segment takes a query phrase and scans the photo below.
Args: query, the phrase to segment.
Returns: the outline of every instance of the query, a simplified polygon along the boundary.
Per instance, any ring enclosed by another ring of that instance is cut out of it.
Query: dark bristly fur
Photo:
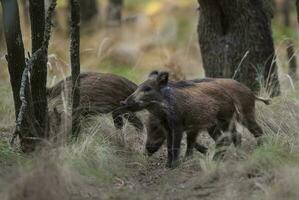
[[[205,78],[203,79],[198,79],[192,80],[194,86],[201,83],[206,82],[213,84],[225,90],[233,99],[238,108],[240,115],[239,121],[246,127],[247,127],[254,136],[257,137],[261,136],[263,132],[259,125],[257,123],[255,119],[255,100],[261,101],[267,105],[271,102],[269,101],[271,100],[258,97],[248,88],[242,84],[238,82],[231,79],[221,79]],[[157,122],[150,123],[155,120],[150,116],[149,123],[147,127],[148,131],[147,130],[147,135],[146,148],[150,155],[155,152],[161,147],[163,143],[166,138],[166,134],[164,128],[158,128]],[[233,142],[240,145],[241,139],[239,135],[233,135]],[[194,147],[201,152],[204,152],[204,147],[198,144]],[[219,130],[215,129],[215,136],[220,135]],[[212,138],[217,139],[216,136]]]
[[[162,72],[157,74],[151,74],[148,80],[141,84],[133,94],[127,98],[123,104],[128,105],[134,105],[136,110],[146,109],[158,119],[164,129],[166,130],[167,136],[168,159],[167,164],[168,167],[173,167],[178,160],[181,140],[183,132],[186,131],[187,135],[187,147],[186,156],[191,155],[193,150],[198,132],[203,129],[208,129],[212,137],[218,140],[220,131],[217,133],[216,128],[227,132],[231,124],[233,129],[235,129],[234,124],[232,121],[233,117],[236,112],[236,107],[233,98],[222,88],[215,84],[211,84],[210,81],[204,81],[199,84],[191,81],[174,82],[168,83],[168,73]],[[151,132],[159,127],[153,121],[153,123],[149,120],[150,125],[148,125]],[[163,142],[163,140],[158,142]]]
[[[120,101],[126,99],[129,95],[133,93],[137,87],[137,85],[127,79],[126,78],[111,74],[98,73],[92,72],[80,73],[80,103],[81,101],[80,109],[80,113],[84,115],[89,114],[101,114],[112,113],[115,125],[117,128],[121,128],[123,126],[122,115],[128,119],[138,130],[142,130],[143,126],[142,122],[137,118],[135,114],[125,109],[118,109],[120,105]],[[53,99],[61,95],[62,91],[65,91],[66,94],[70,95],[71,87],[71,77],[67,77],[66,79],[59,82],[53,87],[48,89],[48,96],[49,100]]]

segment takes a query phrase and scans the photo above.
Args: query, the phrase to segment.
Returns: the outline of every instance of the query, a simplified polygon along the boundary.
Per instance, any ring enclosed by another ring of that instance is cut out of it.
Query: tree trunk
[[[287,48],[287,55],[289,63],[289,71],[288,73],[292,79],[296,79],[296,75],[297,67],[296,57],[295,53],[293,40],[290,38],[286,40]],[[290,13],[292,4],[292,0],[284,0],[283,7],[282,6],[283,19],[285,28],[290,29]]]
[[[16,120],[17,120],[20,109],[22,103],[20,99],[20,91],[22,76],[24,69],[26,65],[25,61],[24,48],[20,26],[20,21],[19,16],[18,5],[17,0],[1,0],[3,11],[3,17],[5,37],[7,49],[7,54],[6,58],[8,62],[9,73],[10,75],[10,80],[13,93]],[[27,113],[24,117],[25,119],[22,124],[21,129],[20,135],[21,143],[21,149],[24,151],[30,151],[27,149],[31,149],[31,145],[27,142],[29,141],[24,139],[23,138],[29,135],[29,123],[28,119],[30,118],[27,111]]]
[[[30,21],[29,20],[29,1],[27,0],[22,0],[20,1],[21,3],[21,8],[24,21],[26,25],[27,26],[28,26]]]
[[[42,55],[34,62],[31,73],[30,79],[30,83],[33,105],[34,114],[37,121],[36,127],[35,128],[37,133],[36,137],[40,137],[43,138],[47,137],[48,133],[48,108],[46,91],[47,77],[47,49],[46,52]],[[32,45],[32,53],[33,53],[42,47],[44,38],[45,26],[45,7],[44,0],[30,0],[30,19],[31,23]]]
[[[296,0],[296,6],[297,16],[297,20],[299,24],[299,0]]]
[[[17,118],[21,104],[19,93],[20,89],[20,85],[24,68],[26,65],[25,63],[24,48],[20,26],[19,15],[17,0],[1,0],[3,11],[3,17],[5,36],[7,48],[7,54],[6,58],[7,58],[11,84],[13,92],[14,103],[15,109],[15,115]]]
[[[71,0],[71,37],[70,53],[71,53],[71,63],[72,85],[72,134],[73,138],[77,138],[79,130],[79,117],[77,113],[80,103],[80,91],[79,89],[80,85],[80,81],[79,77],[80,73],[80,25],[79,27],[80,21],[80,6],[78,0]]]
[[[79,0],[81,13],[81,20],[82,24],[87,24],[97,17],[99,13],[98,4],[97,0]]]
[[[4,46],[4,26],[3,28],[4,23],[2,17],[2,12],[0,9],[0,51]]]
[[[220,0],[200,0],[200,14],[198,28],[199,41],[205,72],[207,77],[222,77],[233,78],[241,82],[246,85],[254,91],[259,92],[261,82],[273,96],[279,95],[280,91],[277,71],[277,67],[275,63],[275,55],[273,41],[271,34],[270,14],[269,10],[265,11],[267,7],[261,0]]]
[[[287,43],[287,54],[289,65],[289,69],[288,73],[293,80],[297,78],[296,76],[297,70],[297,64],[295,51],[294,49],[294,45],[292,40],[288,40]]]
[[[106,22],[107,20],[107,25],[112,26],[117,26],[121,24],[122,14],[123,0],[109,0],[109,2],[107,10],[107,17]]]

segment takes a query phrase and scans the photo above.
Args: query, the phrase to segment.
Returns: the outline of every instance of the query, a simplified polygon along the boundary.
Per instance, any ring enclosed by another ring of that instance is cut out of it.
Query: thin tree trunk
[[[22,103],[20,97],[20,91],[22,76],[24,69],[26,65],[25,61],[24,48],[20,26],[20,21],[19,16],[18,5],[17,0],[1,0],[3,11],[3,17],[5,37],[7,49],[7,54],[6,58],[8,62],[9,73],[10,75],[10,80],[13,93],[15,112],[16,122],[18,117]],[[21,125],[20,135],[21,143],[21,149],[24,151],[29,151],[31,145],[27,143],[29,141],[22,138],[28,136],[29,130],[29,124],[27,119],[29,119],[28,112],[26,112],[25,119]]]
[[[99,15],[99,10],[98,5],[99,7],[97,0],[79,0],[80,7],[81,13],[81,20],[82,24],[87,24],[89,23]]]
[[[287,43],[287,55],[289,63],[289,69],[288,73],[292,79],[296,79],[297,67],[296,55],[295,54],[294,45],[292,40],[288,40]]]
[[[3,28],[4,23],[2,17],[2,12],[0,9],[0,51],[4,46],[4,26]]]
[[[79,129],[79,117],[77,113],[80,103],[80,91],[79,89],[80,85],[80,81],[79,77],[80,73],[80,25],[79,27],[80,21],[80,6],[78,0],[70,0],[71,10],[71,42],[70,49],[71,63],[72,85],[72,136],[76,139],[78,135]]]
[[[123,0],[109,0],[109,2],[107,10],[107,15],[106,22],[107,20],[107,25],[112,26],[117,26],[121,24],[122,16]]]
[[[27,26],[28,26],[30,21],[29,18],[29,0],[23,0],[19,1],[21,2],[21,8],[24,21],[26,25]]]
[[[296,0],[296,6],[297,16],[297,20],[299,24],[299,0]]]
[[[33,103],[33,108],[35,117],[37,121],[36,127],[37,137],[45,138],[48,134],[48,108],[46,91],[47,77],[47,48],[45,51],[33,64],[30,79],[30,85]],[[30,4],[30,19],[31,23],[32,45],[32,55],[36,51],[42,47],[44,38],[45,28],[45,4],[44,0],[29,0]]]
[[[289,63],[289,71],[288,73],[292,79],[296,79],[297,66],[296,57],[295,53],[293,40],[290,38],[289,38],[286,43],[287,45],[287,55]],[[292,0],[284,0],[284,3],[282,9],[284,25],[287,29],[290,29],[290,13],[292,4]]]
[[[275,55],[273,41],[271,34],[270,10],[265,11],[267,7],[262,0],[258,0],[254,1],[246,0],[241,1],[237,0],[200,0],[200,14],[198,28],[199,42],[205,70],[206,76],[211,77],[221,77],[234,78],[246,85],[256,92],[260,90],[261,81],[273,97],[279,95],[280,91],[277,71],[277,67],[275,63]]]
[[[15,110],[15,116],[18,115],[21,104],[19,93],[20,89],[20,85],[23,71],[25,66],[25,61],[24,48],[20,26],[18,7],[17,0],[1,0],[3,11],[3,16],[4,28],[7,50],[7,54],[6,58],[8,62],[8,66],[9,70],[11,86],[12,86],[14,102]]]

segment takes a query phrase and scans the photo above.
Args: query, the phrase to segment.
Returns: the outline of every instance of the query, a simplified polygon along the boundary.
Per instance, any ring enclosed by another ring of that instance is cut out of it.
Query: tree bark
[[[0,10],[0,51],[4,46],[4,29],[3,25],[4,23],[2,17],[2,13]]]
[[[80,6],[78,0],[70,0],[71,10],[71,42],[70,49],[71,63],[72,85],[72,136],[76,139],[78,135],[79,129],[79,117],[77,113],[80,103],[80,91],[79,89],[80,85],[80,81],[79,77],[80,73],[80,25],[79,27],[80,21]]]
[[[20,96],[19,94],[22,75],[25,66],[26,66],[25,62],[24,47],[23,43],[21,30],[20,25],[18,6],[17,0],[1,0],[3,11],[3,20],[5,37],[7,49],[7,54],[6,58],[8,62],[8,67],[10,76],[10,80],[13,93],[15,111],[15,115],[17,118],[21,104]]]
[[[286,40],[287,47],[288,48],[286,48],[289,65],[289,71],[288,73],[292,79],[296,79],[297,66],[296,57],[295,53],[293,40],[290,38]],[[290,13],[292,4],[292,0],[284,0],[283,6],[282,9],[284,25],[286,29],[290,29]]]
[[[107,18],[106,16],[107,25],[112,26],[117,26],[121,24],[122,16],[123,0],[109,0],[109,2],[107,10]]]
[[[79,0],[81,13],[81,20],[82,24],[87,24],[97,17],[99,13],[98,3],[97,0]]]
[[[39,57],[37,59],[33,64],[30,79],[30,84],[31,90],[34,115],[37,121],[35,128],[37,133],[36,137],[40,137],[43,138],[47,137],[48,133],[48,109],[46,88],[47,80],[47,47],[44,53]],[[29,0],[30,4],[29,8],[30,10],[31,31],[32,39],[32,54],[42,47],[44,38],[45,28],[45,4],[44,0]]]
[[[287,54],[289,65],[289,69],[288,73],[290,77],[294,80],[298,77],[296,77],[297,69],[297,65],[296,56],[294,48],[294,45],[292,40],[288,40],[287,43]]]
[[[277,71],[277,67],[275,63],[275,54],[272,36],[271,35],[271,25],[270,21],[271,13],[267,8],[262,0],[241,0],[199,0],[200,12],[198,28],[199,43],[202,56],[204,69],[207,77],[220,77],[233,78],[241,82],[246,85],[254,91],[259,92],[261,82],[273,96],[279,95],[280,89]]]
[[[3,17],[5,37],[7,49],[7,54],[6,58],[8,62],[9,73],[10,75],[10,80],[13,93],[15,112],[16,121],[17,121],[21,106],[20,90],[21,86],[22,75],[26,65],[25,61],[24,48],[22,37],[17,0],[1,0],[3,11]],[[21,149],[24,151],[30,151],[31,147],[27,140],[22,139],[30,134],[29,129],[29,123],[28,119],[30,119],[28,111],[25,115],[24,120],[21,125],[20,135],[21,143]]]
[[[23,0],[19,1],[21,2],[21,8],[23,16],[24,21],[26,25],[27,26],[28,26],[30,21],[29,18],[29,1],[27,0]]]

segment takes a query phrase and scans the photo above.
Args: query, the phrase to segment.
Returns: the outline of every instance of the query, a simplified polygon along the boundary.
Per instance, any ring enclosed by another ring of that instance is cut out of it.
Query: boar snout
[[[120,102],[121,107],[125,108],[130,111],[135,112],[140,110],[140,107],[138,102],[134,101],[132,97],[130,96],[125,100]]]

